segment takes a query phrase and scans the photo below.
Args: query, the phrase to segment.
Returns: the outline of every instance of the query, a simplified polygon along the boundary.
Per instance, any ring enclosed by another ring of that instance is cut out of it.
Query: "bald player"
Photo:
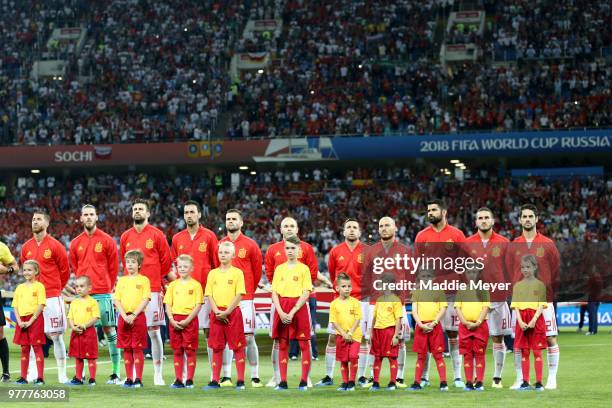
[[[285,252],[285,240],[293,236],[298,236],[299,231],[297,221],[291,217],[286,217],[281,222],[280,230],[283,240],[273,244],[267,250],[264,261],[265,271],[268,281],[272,285],[275,268],[288,261]],[[297,261],[305,264],[310,270],[312,283],[317,280],[321,281],[328,286],[332,287],[331,282],[319,272],[317,259],[312,246],[304,241],[300,240],[300,247],[298,251]],[[280,381],[279,352],[279,347],[278,342],[274,341],[272,349],[272,362],[274,370],[274,377],[268,382],[267,386],[272,387],[276,387]],[[311,318],[314,322],[314,317],[316,313],[316,298],[313,291],[308,303],[310,310]],[[314,334],[315,333],[311,333],[311,341]],[[271,321],[274,319],[271,314]]]
[[[412,255],[409,247],[399,242],[397,235],[398,228],[394,219],[385,215],[379,220],[378,227],[379,236],[380,240],[372,245],[368,248],[365,262],[368,268],[370,268],[374,258],[394,258],[398,255],[402,257],[405,255],[409,257]],[[404,307],[401,325],[400,341],[397,362],[397,379],[390,379],[391,382],[395,382],[397,388],[406,388],[403,377],[406,358],[406,351],[405,342],[410,339],[410,328],[407,316],[406,308]],[[374,276],[370,276],[362,289],[373,296],[369,299],[370,308],[368,314],[367,328],[371,328],[376,297],[383,293],[375,293],[372,287],[368,288],[364,286],[371,284],[371,278]],[[367,381],[364,374],[368,366],[372,366],[376,357],[370,354],[363,370],[360,375],[358,382],[362,387],[369,387],[372,383]],[[396,280],[402,279],[410,271],[395,269],[386,271],[394,274]],[[371,345],[371,339],[368,339],[368,344]]]

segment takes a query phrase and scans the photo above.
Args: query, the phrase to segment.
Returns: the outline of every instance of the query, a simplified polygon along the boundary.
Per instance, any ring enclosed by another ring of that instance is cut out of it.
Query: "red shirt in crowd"
[[[98,228],[94,232],[91,236],[85,231],[78,235],[70,244],[69,259],[71,269],[76,277],[87,276],[91,279],[92,289],[91,294],[108,294],[112,292],[116,282],[119,268],[117,247],[112,237]]]
[[[161,292],[161,279],[169,273],[172,263],[169,247],[165,236],[162,231],[151,225],[147,224],[140,233],[133,227],[124,232],[121,236],[120,241],[120,257],[125,272],[125,253],[129,251],[138,249],[144,253],[144,259],[140,273],[148,278],[150,282],[152,292]]]
[[[205,287],[208,273],[213,269],[219,266],[218,253],[218,241],[216,235],[210,230],[200,225],[193,239],[187,229],[179,232],[172,237],[171,254],[172,259],[176,264],[176,258],[180,255],[186,254],[191,256],[194,261],[192,277],[200,283],[204,289]]]
[[[38,262],[40,269],[39,280],[45,288],[47,298],[60,296],[62,290],[66,285],[69,279],[70,275],[68,259],[64,245],[47,233],[39,245],[33,237],[23,245],[21,251],[20,262],[22,263],[26,260],[34,260]]]
[[[228,235],[219,242],[231,242],[235,245],[235,256],[232,261],[232,265],[242,270],[244,277],[246,294],[241,298],[244,300],[253,300],[255,292],[257,288],[262,275],[262,254],[260,249],[256,242],[242,233],[241,232],[233,242]]]

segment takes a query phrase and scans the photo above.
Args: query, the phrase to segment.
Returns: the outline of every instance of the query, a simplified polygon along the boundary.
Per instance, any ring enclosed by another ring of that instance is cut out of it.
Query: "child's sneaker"
[[[475,385],[474,384],[474,389],[477,391],[484,391],[484,386],[482,382],[481,381],[477,381]]]
[[[534,389],[531,386],[527,381],[523,381],[518,390],[523,391],[528,391]]]
[[[185,386],[181,380],[177,379],[175,379],[175,380],[170,386],[170,388],[177,389],[184,388]]]
[[[355,391],[355,382],[353,381],[349,381],[349,383],[347,385],[346,391]]]
[[[216,390],[221,388],[220,384],[216,381],[212,380],[214,381],[210,381],[207,386],[203,387],[204,390]]]
[[[371,392],[378,391],[380,389],[380,385],[379,382],[372,382],[372,383],[369,390]]]
[[[143,388],[144,386],[141,380],[142,379],[136,378],[133,384],[133,387],[136,388]]]
[[[468,381],[465,386],[464,389],[464,391],[474,391],[474,385],[472,384],[473,383]]]
[[[387,385],[387,389],[388,391],[392,391],[396,390],[397,386],[396,388],[396,383],[394,382],[389,382],[388,387]]]
[[[134,384],[132,380],[132,379],[127,378],[129,379],[126,379],[124,383],[123,382],[123,387],[128,388],[133,388]]]
[[[8,373],[3,373],[1,377],[1,382],[6,383],[10,382],[10,374]]]
[[[41,378],[37,378],[33,383],[33,385],[38,385],[36,386],[44,385],[45,383],[43,379]]]
[[[408,389],[408,391],[419,391],[423,389],[420,383],[414,382]]]
[[[288,390],[288,385],[286,381],[280,381],[276,387],[274,389],[277,391],[284,391]]]
[[[502,382],[501,381],[502,379],[498,377],[494,377],[491,386],[493,388],[499,388],[497,389],[503,388]]]
[[[541,382],[537,382],[535,385],[535,390],[538,391],[544,391],[545,389],[542,383]]]
[[[245,385],[244,381],[237,381],[236,386],[236,390],[245,390]]]
[[[73,377],[73,378],[69,383],[68,381],[67,385],[74,386],[81,386],[83,385],[83,381],[75,377]]]
[[[448,385],[446,381],[442,381],[440,383],[439,390],[445,392],[449,390]]]
[[[335,390],[340,391],[347,391],[348,385],[348,383],[341,383],[341,385]]]
[[[298,390],[303,391],[307,391],[308,389],[308,385],[307,381],[300,381],[299,385],[298,386]]]
[[[185,383],[185,388],[194,388],[194,384],[192,379],[187,379]]]
[[[95,378],[90,378],[88,382],[88,385],[91,386],[96,386],[97,383],[96,382]]]
[[[24,385],[28,384],[28,382],[25,378],[21,377],[19,377],[15,382],[15,384],[20,385]]]
[[[110,375],[108,381],[107,379],[106,384],[110,384],[108,385],[115,384],[119,384],[121,381],[120,377],[116,374],[114,374],[114,373]]]

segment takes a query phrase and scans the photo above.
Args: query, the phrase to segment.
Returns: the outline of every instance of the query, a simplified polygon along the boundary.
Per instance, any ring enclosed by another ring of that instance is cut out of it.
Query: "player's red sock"
[[[425,361],[427,357],[427,353],[420,353],[418,354],[417,355],[417,360],[415,368],[415,382],[419,383],[422,377],[422,375],[424,371],[425,365]]]
[[[535,359],[535,363],[536,381],[542,383],[543,367],[542,350],[537,349],[539,350],[533,350],[534,357]]]
[[[223,362],[223,349],[219,350],[213,350],[213,361],[212,365],[213,371],[213,381],[219,382],[220,378],[220,374]]]
[[[289,344],[287,339],[280,338],[278,339],[279,347],[279,364],[281,381],[287,382],[288,355],[288,349]]]
[[[196,367],[196,361],[197,359],[196,355],[196,351],[192,349],[185,349],[185,352],[187,356],[187,379],[193,381],[195,371]],[[176,378],[180,378],[182,377],[178,377]]]
[[[26,377],[27,379],[27,372],[29,364],[30,347],[32,347],[29,345],[22,345],[21,348],[21,377],[25,379]]]
[[[311,346],[309,341],[299,341],[302,357],[301,362],[302,360],[302,364],[301,381],[306,382],[308,378],[310,370],[311,362]]]
[[[84,360],[82,359],[77,358],[76,360],[75,367],[75,371],[76,371],[75,375],[78,380],[82,380],[83,376]]]
[[[355,382],[356,376],[358,369],[358,358],[348,362],[350,363],[349,380],[350,381]]]
[[[33,348],[36,360],[36,364],[38,373],[38,378],[43,379],[44,379],[44,357],[43,353],[42,346],[38,345],[34,346],[32,346]]]
[[[472,382],[474,375],[474,360],[473,353],[469,352],[465,354],[464,353],[463,360],[464,371],[466,382]]]
[[[397,357],[389,357],[390,373],[390,382],[395,382],[397,377],[398,368]]]
[[[184,355],[185,351],[186,350],[181,347],[178,348],[173,350],[173,355],[175,374],[175,378],[178,379],[182,379],[184,367]]]
[[[134,366],[136,370],[136,378],[141,379],[142,381],[142,377],[144,368],[144,353],[142,349],[133,349]]]
[[[485,371],[486,364],[485,359],[486,361],[484,353],[480,353],[475,355],[476,371],[476,376],[477,382],[483,382]]]
[[[529,362],[530,354],[530,350],[526,348],[522,348],[524,349],[521,349],[521,364],[523,377],[523,381],[529,382],[530,376],[530,369]]]
[[[342,382],[344,383],[348,383],[349,373],[349,363],[347,362],[341,362],[341,368]]]
[[[434,359],[436,363],[439,376],[441,382],[446,382],[446,367],[442,353],[438,352],[436,353],[432,353]],[[420,382],[420,378],[416,380]],[[424,363],[424,358],[423,361]]]
[[[236,364],[237,376],[237,381],[244,381],[245,365],[246,364],[245,359],[245,349],[243,348],[238,350],[234,350],[234,356]]]
[[[125,348],[123,351],[123,355],[124,363],[126,371],[126,379],[133,380],[134,364],[134,362],[133,349],[129,348]]]
[[[96,378],[97,366],[97,359],[88,359],[88,363],[89,375],[90,379],[94,379]]]
[[[375,359],[373,367],[373,381],[375,382],[379,382],[380,373],[382,365],[382,358],[378,356],[375,356]]]

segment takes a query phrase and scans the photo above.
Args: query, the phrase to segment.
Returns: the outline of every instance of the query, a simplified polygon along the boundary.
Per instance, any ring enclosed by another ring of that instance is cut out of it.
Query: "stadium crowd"
[[[40,0],[33,3],[3,2],[0,33],[4,45],[0,53],[0,143],[5,144],[115,143],[125,142],[200,139],[215,131],[224,112],[229,112],[228,138],[358,133],[374,135],[393,132],[416,133],[609,126],[612,122],[609,101],[611,67],[592,58],[595,49],[610,46],[609,7],[604,1],[539,1],[534,9],[528,2],[485,3],[494,34],[478,39],[486,50],[512,46],[533,60],[506,67],[493,66],[489,51],[479,63],[441,67],[438,62],[437,26],[450,9],[449,2],[429,0],[357,2],[342,0],[331,3],[268,0],[248,1],[107,1],[103,2]],[[233,84],[228,67],[235,51],[271,51],[273,64],[262,73],[250,72]],[[49,49],[46,44],[54,27],[83,26],[88,32],[83,50],[60,46]],[[59,80],[30,78],[30,72],[35,59],[57,56],[67,60],[67,76]],[[280,33],[265,33],[243,38],[243,30],[248,19],[282,18],[284,26]],[[577,57],[559,62],[557,49]]]
[[[495,210],[498,219],[495,229],[503,235],[513,237],[519,233],[518,208],[525,202],[536,202],[541,209],[539,231],[561,243],[572,245],[577,243],[610,241],[610,207],[612,180],[601,178],[564,180],[551,182],[539,179],[517,180],[502,178],[486,182],[475,180],[461,182],[444,178],[411,175],[408,169],[397,168],[386,170],[359,169],[343,173],[335,173],[329,170],[260,172],[257,176],[243,176],[240,189],[232,188],[227,177],[220,186],[214,177],[195,174],[161,178],[142,173],[121,177],[107,175],[62,179],[52,177],[20,178],[14,186],[10,186],[0,209],[0,239],[8,245],[14,255],[19,253],[21,244],[31,237],[31,209],[43,206],[51,211],[50,233],[66,245],[83,230],[78,217],[83,203],[91,203],[98,207],[99,226],[118,241],[122,232],[131,226],[131,201],[137,197],[146,197],[153,203],[151,222],[165,232],[168,239],[185,227],[180,204],[193,197],[203,204],[203,224],[221,237],[225,235],[224,215],[227,208],[238,208],[245,213],[244,233],[255,239],[264,252],[269,244],[280,240],[279,225],[282,218],[290,214],[298,220],[301,236],[316,249],[322,271],[326,270],[325,256],[332,247],[342,241],[341,231],[344,218],[354,217],[362,223],[364,241],[373,242],[378,239],[377,220],[384,215],[392,216],[397,222],[399,239],[410,245],[417,232],[427,224],[424,211],[426,201],[434,197],[444,197],[449,205],[449,222],[467,233],[474,233],[474,212],[479,207],[485,205]],[[5,288],[13,287],[14,281],[6,281]]]

